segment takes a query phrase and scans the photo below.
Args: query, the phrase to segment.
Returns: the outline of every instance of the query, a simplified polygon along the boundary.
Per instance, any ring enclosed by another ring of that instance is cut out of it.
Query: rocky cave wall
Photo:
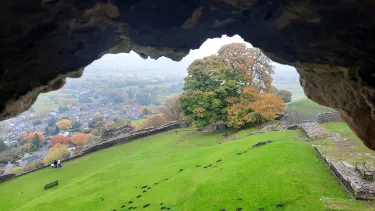
[[[371,126],[375,124],[374,63],[373,55],[375,47],[374,42],[375,23],[373,13],[375,6],[373,1],[338,0],[324,1],[299,0],[283,1],[248,0],[127,0],[2,0],[0,8],[1,23],[0,38],[1,42],[0,51],[1,58],[0,69],[0,120],[14,116],[29,108],[40,93],[58,89],[64,84],[66,77],[79,77],[82,73],[82,68],[106,53],[128,52],[132,49],[143,57],[149,56],[153,58],[165,56],[178,61],[192,49],[196,49],[208,38],[217,37],[223,34],[231,35],[238,34],[247,41],[260,48],[272,59],[278,62],[295,66],[301,76],[301,82],[308,97],[320,104],[334,108],[339,111],[342,117],[365,143],[368,147],[375,149],[375,129]]]

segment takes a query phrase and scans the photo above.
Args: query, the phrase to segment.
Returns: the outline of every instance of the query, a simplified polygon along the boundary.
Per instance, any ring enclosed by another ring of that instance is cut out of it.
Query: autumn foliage
[[[144,115],[148,115],[152,113],[152,111],[150,107],[146,106],[141,106],[140,111],[141,114]]]
[[[73,135],[71,139],[71,141],[73,144],[80,145],[86,145],[86,134],[80,133],[76,133],[78,134]]]
[[[168,122],[162,114],[154,114],[146,118],[146,120],[144,122],[141,126],[142,128],[153,127],[159,126],[164,124],[168,123]]]
[[[55,124],[59,127],[59,129],[63,130],[67,130],[71,128],[72,128],[71,121],[67,119],[64,119],[59,121]]]
[[[60,144],[67,145],[69,142],[71,140],[67,137],[62,135],[54,135],[56,136],[51,136],[50,141],[50,146],[52,147],[56,145],[56,144]]]
[[[70,157],[70,153],[68,149],[67,145],[62,145],[64,144],[57,143],[55,146],[51,147],[49,151],[47,156],[44,158],[44,162],[45,164],[49,164],[53,163],[54,160],[65,159]]]
[[[20,139],[21,139],[27,142],[27,143],[31,143],[35,135],[37,135],[39,139],[40,144],[43,144],[45,142],[45,138],[43,133],[36,131],[25,131],[20,134]]]
[[[277,117],[277,113],[279,113],[283,111],[286,106],[286,105],[281,98],[273,94],[269,93],[266,93],[260,97],[257,101],[250,103],[250,107],[264,118],[267,120],[271,120]]]
[[[280,97],[270,93],[272,86],[272,75],[274,71],[271,60],[267,57],[257,48],[251,48],[242,43],[232,43],[221,47],[216,55],[211,56],[195,60],[188,68],[188,75],[185,79],[184,88],[184,92],[179,99],[180,101],[180,107],[184,115],[189,117],[193,122],[196,127],[204,127],[217,124],[225,124],[230,127],[240,128],[249,123],[259,123],[273,119],[278,112],[282,112],[286,105],[283,102]]]
[[[226,101],[232,104],[228,111],[228,120],[227,125],[231,127],[238,128],[242,127],[248,123],[260,123],[274,119],[277,115],[275,114],[281,112],[285,109],[286,105],[281,98],[273,94],[269,93],[261,94],[256,87],[245,87],[238,98],[234,97],[226,99],[228,100]]]

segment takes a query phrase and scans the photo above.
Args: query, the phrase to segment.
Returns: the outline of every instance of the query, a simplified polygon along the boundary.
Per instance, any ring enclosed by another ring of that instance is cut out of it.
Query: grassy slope
[[[241,207],[245,210],[255,210],[261,206],[268,210],[281,210],[274,208],[276,204],[281,203],[285,205],[282,210],[297,211],[295,210],[314,211],[323,210],[327,203],[324,199],[329,199],[330,204],[348,207],[344,210],[364,210],[364,204],[357,202],[348,202],[348,198],[321,160],[317,158],[310,145],[304,142],[294,140],[295,131],[282,131],[259,134],[223,144],[213,144],[221,137],[222,133],[195,133],[190,131],[176,133],[168,132],[103,150],[64,164],[62,170],[46,169],[0,184],[0,210],[118,210],[124,210],[129,208],[128,201],[133,200],[132,206],[137,206],[139,210],[145,204],[152,204],[144,210],[161,210],[160,202],[174,210],[184,210],[205,211],[225,209],[229,211]],[[252,144],[265,139],[271,139],[277,142],[256,148],[248,149]],[[59,179],[59,186],[46,191],[43,190],[44,184]],[[145,194],[140,187],[145,185],[152,186]],[[210,164],[215,167],[202,168]],[[236,154],[247,150],[248,153]],[[143,195],[137,200],[136,195]],[[197,169],[196,165],[203,165]],[[119,208],[124,204],[126,208]],[[222,162],[216,163],[220,158]],[[178,169],[184,169],[181,173]],[[103,197],[104,201],[99,200]]]
[[[303,99],[292,103],[288,104],[288,108],[296,110],[299,113],[305,115],[309,115],[313,116],[319,113],[325,112],[329,112],[334,111],[333,109],[323,106],[320,105],[316,103],[309,99]]]
[[[322,125],[330,131],[340,134],[341,137],[346,138],[346,140],[334,141],[327,139],[318,140],[317,142],[314,142],[314,144],[319,145],[323,153],[329,156],[333,159],[337,161],[344,160],[352,163],[359,162],[363,162],[366,160],[375,163],[375,152],[367,148],[362,142],[354,133],[346,123],[326,123]]]
[[[275,85],[277,89],[282,90],[286,90],[291,92],[292,94],[292,100],[295,100],[300,98],[305,97],[305,95],[302,87],[297,83],[295,84],[277,84]]]

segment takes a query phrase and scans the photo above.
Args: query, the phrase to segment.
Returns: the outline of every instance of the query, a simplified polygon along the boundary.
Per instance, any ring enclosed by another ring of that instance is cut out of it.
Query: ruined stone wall
[[[330,135],[328,131],[327,131],[317,123],[302,123],[304,124],[300,124],[299,127],[309,139],[319,139],[327,137]]]
[[[62,159],[62,166],[66,162],[73,160],[94,152],[120,144],[126,143],[134,140],[139,138],[146,137],[152,135],[170,130],[179,128],[181,124],[177,121],[174,121],[157,127],[153,127],[147,128],[130,133],[125,134],[115,137],[103,142],[97,144],[85,149],[79,154],[66,159]],[[25,175],[51,166],[48,164],[41,167],[19,174],[13,174],[15,173],[0,175],[0,183],[7,180]]]
[[[318,123],[333,122],[343,122],[343,120],[341,118],[339,113],[337,112],[327,112],[323,113],[319,113],[318,116]]]
[[[324,156],[316,146],[312,144],[313,148],[320,158],[322,158],[330,170],[337,180],[344,188],[350,195],[356,199],[367,200],[373,200],[375,197],[375,192],[373,189],[374,185],[374,181],[367,181],[362,179],[358,177],[354,171],[346,169],[343,165],[337,162],[332,161],[329,157]]]

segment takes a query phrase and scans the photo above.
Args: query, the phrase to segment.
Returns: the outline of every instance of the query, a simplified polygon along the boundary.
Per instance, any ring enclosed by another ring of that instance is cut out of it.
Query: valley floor
[[[137,210],[215,211],[226,210],[262,210],[316,211],[329,209],[338,210],[373,210],[368,203],[351,200],[349,196],[341,187],[321,160],[317,157],[310,144],[297,139],[303,136],[300,131],[279,131],[269,132],[221,143],[223,132],[208,133],[182,129],[177,133],[170,131],[131,142],[97,152],[64,164],[62,169],[46,169],[0,184],[0,210],[30,210],[34,211],[67,210],[101,210],[128,210],[135,206]],[[58,186],[48,190],[43,190],[44,185],[55,180],[60,181]],[[255,148],[250,147],[263,139],[275,141]],[[242,131],[241,136],[246,133]]]

